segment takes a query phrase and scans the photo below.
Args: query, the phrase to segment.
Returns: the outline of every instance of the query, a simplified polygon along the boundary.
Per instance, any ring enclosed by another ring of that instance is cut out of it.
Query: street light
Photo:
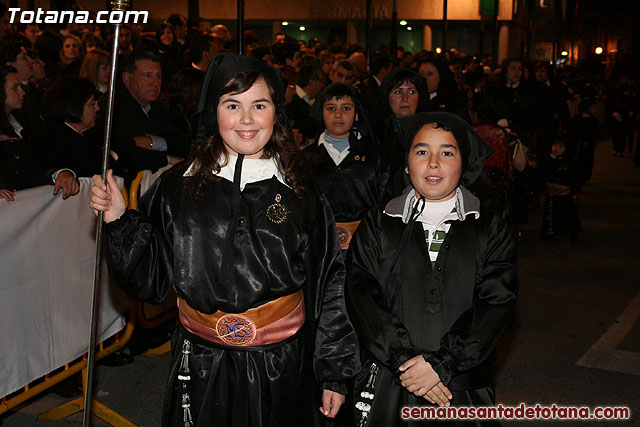
[[[568,51],[564,50],[561,52],[562,57],[563,56],[568,56]]]
[[[412,31],[412,27],[411,26],[407,26],[406,28],[408,31]]]
[[[595,53],[599,55],[603,53],[603,48],[599,46],[595,48]]]
[[[403,26],[407,25],[407,21],[403,20],[402,19],[399,23],[399,25]]]
[[[305,31],[306,29],[306,27],[302,26],[300,26],[299,29],[301,31]]]
[[[435,50],[437,54],[440,54],[442,50],[441,49],[440,47],[437,47]]]
[[[282,24],[282,26],[288,26],[289,24],[289,22],[287,21],[283,21]]]

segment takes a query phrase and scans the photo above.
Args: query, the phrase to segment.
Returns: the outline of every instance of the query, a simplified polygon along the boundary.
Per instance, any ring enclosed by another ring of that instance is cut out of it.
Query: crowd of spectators
[[[261,41],[256,33],[248,29],[244,35],[245,54],[260,58],[278,70],[286,88],[287,112],[301,150],[317,141],[320,130],[312,115],[313,103],[324,87],[337,82],[354,88],[366,122],[371,125],[370,139],[389,162],[388,193],[397,192],[407,181],[402,171],[400,119],[424,111],[447,111],[458,115],[471,124],[487,124],[504,129],[507,142],[519,141],[527,148],[528,164],[521,170],[501,172],[513,182],[515,222],[527,222],[526,212],[538,204],[547,187],[544,172],[548,163],[555,163],[554,144],[562,138],[572,172],[569,184],[571,194],[578,198],[583,184],[591,177],[594,146],[601,127],[609,131],[613,139],[613,156],[634,150],[634,128],[638,115],[637,85],[632,72],[619,64],[615,69],[556,67],[547,62],[530,63],[514,57],[496,65],[491,56],[472,56],[452,50],[439,55],[425,51],[413,53],[400,49],[392,54],[385,45],[373,52],[369,65],[362,47],[331,37],[327,42],[295,40],[279,32],[272,41]],[[39,25],[25,24],[7,25],[5,20],[0,38],[0,100],[4,107],[0,112],[0,198],[13,200],[16,191],[49,183],[66,198],[78,192],[77,178],[98,173],[110,77],[112,26],[93,24]],[[201,20],[192,23],[177,13],[156,26],[122,25],[120,40],[110,164],[129,183],[139,169],[155,170],[188,158],[196,118],[198,97],[206,69],[219,52],[235,50],[236,42],[226,27]],[[595,105],[607,106],[596,121]]]

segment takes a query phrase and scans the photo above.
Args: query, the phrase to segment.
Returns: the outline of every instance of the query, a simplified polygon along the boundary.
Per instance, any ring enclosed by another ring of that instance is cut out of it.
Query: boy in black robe
[[[379,203],[384,191],[388,176],[388,163],[381,157],[379,148],[371,132],[366,115],[356,91],[352,86],[341,83],[332,83],[319,94],[311,112],[311,116],[317,127],[316,142],[303,150],[300,154],[299,158],[309,178],[326,197],[333,211],[337,225],[342,250],[347,250],[353,233],[366,212]]]
[[[465,121],[449,113],[421,113],[402,121],[403,139],[408,151],[406,172],[413,183],[402,194],[389,202],[383,211],[373,210],[366,216],[352,241],[348,257],[347,304],[352,321],[361,342],[363,369],[355,381],[356,417],[367,427],[406,425],[407,407],[442,406],[489,406],[495,404],[491,378],[491,366],[497,341],[507,327],[515,306],[517,282],[515,244],[513,235],[500,216],[480,209],[480,201],[467,190],[481,172],[484,160],[493,151]]]

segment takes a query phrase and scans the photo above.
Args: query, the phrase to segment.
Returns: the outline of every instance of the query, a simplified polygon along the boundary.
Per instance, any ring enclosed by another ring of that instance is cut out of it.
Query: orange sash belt
[[[276,343],[284,340],[292,336],[303,326],[305,319],[303,292],[301,290],[293,294],[282,297],[241,313],[229,313],[218,311],[209,315],[198,311],[189,306],[184,299],[178,298],[179,315],[181,323],[188,331],[209,341],[228,346],[258,346]]]
[[[338,233],[338,237],[340,242],[340,248],[343,250],[348,250],[352,237],[359,225],[361,221],[360,220],[356,221],[343,223],[336,223]]]

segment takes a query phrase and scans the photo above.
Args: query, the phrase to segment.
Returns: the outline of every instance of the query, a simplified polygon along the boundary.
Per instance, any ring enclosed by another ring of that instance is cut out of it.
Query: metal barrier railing
[[[78,360],[64,365],[59,372],[48,375],[25,386],[23,390],[2,398],[0,409],[0,415],[5,413],[82,370],[83,382],[83,392],[86,382],[86,372],[87,360],[85,354]],[[132,336],[135,324],[136,313],[133,308],[129,313],[127,324],[121,337],[116,333],[113,343],[105,346],[104,342],[99,344],[99,350],[96,354],[96,360],[100,360],[124,347]],[[78,412],[84,409],[83,397],[81,396],[73,400],[50,410],[38,416],[38,421],[47,421],[58,420]],[[127,427],[136,425],[99,402],[94,400],[92,407],[92,413],[116,427]]]
[[[25,385],[22,390],[15,392],[3,397],[0,404],[0,415],[5,413],[79,372],[82,374],[83,394],[86,390],[87,353],[82,356],[47,375],[42,378]],[[99,344],[96,354],[96,361],[100,360],[109,355],[121,349],[127,344],[133,333],[137,314],[136,305],[134,304],[128,315],[127,323],[122,336],[118,332],[114,337],[113,343],[104,346],[106,341]],[[38,416],[38,421],[55,421],[84,410],[84,398],[81,396],[43,413]],[[136,425],[93,398],[91,410],[92,413],[115,427],[135,427]],[[126,202],[130,199],[127,190],[123,185],[122,192]]]

